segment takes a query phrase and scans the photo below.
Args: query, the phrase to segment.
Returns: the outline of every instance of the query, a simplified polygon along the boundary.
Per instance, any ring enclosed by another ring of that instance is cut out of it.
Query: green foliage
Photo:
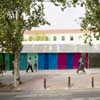
[[[86,9],[86,13],[84,18],[83,19],[82,28],[87,29],[88,29],[88,25],[90,25],[90,29],[95,32],[99,32],[100,34],[100,2],[99,4],[98,0],[86,0],[85,9]]]
[[[99,40],[100,34],[100,0],[72,0],[72,4],[75,5],[80,4],[80,6],[84,6],[85,8],[85,17],[81,18],[82,20],[81,26],[83,30],[89,30],[90,32],[94,32],[95,33],[94,35],[94,39],[95,37],[98,41]],[[90,38],[88,35],[86,38],[86,42],[88,38]],[[99,33],[98,36],[96,35],[95,34],[98,33]]]
[[[100,5],[99,0],[86,0],[85,6],[85,10],[86,10],[85,16],[82,20],[82,24],[81,25],[83,29],[88,30],[91,32],[94,32],[94,38],[96,38],[96,40],[99,40],[100,34]],[[92,41],[92,37],[91,39],[90,43]],[[97,36],[96,33],[99,33]]]
[[[42,1],[38,2],[35,1],[37,0],[1,0],[0,3],[0,45],[2,49],[3,50],[9,52],[15,53],[16,52],[20,52],[22,48],[23,34],[24,30],[27,29],[31,29],[32,26],[37,26],[46,24],[50,24],[45,20],[44,15],[45,17],[44,10],[44,6]],[[24,14],[27,18],[27,19],[24,18]]]

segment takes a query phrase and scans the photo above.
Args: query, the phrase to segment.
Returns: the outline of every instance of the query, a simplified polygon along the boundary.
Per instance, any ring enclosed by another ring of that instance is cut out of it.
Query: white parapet
[[[26,52],[31,53],[43,53],[41,52],[46,53],[52,53],[67,52],[81,52],[85,53],[83,52],[94,53],[100,53],[100,42],[96,42],[91,45],[93,46],[88,45],[90,44],[86,44],[79,42],[81,43],[77,42],[68,42],[60,41],[62,42],[52,41],[37,41],[39,42],[35,41],[31,41],[33,42],[23,42],[23,46],[22,53],[28,53]]]

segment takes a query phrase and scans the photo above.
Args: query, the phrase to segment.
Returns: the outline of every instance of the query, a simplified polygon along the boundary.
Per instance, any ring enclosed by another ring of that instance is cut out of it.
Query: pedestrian
[[[33,73],[32,64],[31,57],[29,57],[28,62],[28,66],[26,70],[27,73],[30,68]]]
[[[77,72],[78,74],[80,70],[81,71],[85,72],[85,71],[84,67],[85,69],[85,64],[83,60],[82,56],[81,56],[78,63],[79,63],[79,66],[77,70]]]

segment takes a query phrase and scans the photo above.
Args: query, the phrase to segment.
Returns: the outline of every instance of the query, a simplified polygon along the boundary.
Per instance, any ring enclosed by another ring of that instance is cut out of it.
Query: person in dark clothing
[[[32,64],[31,57],[29,57],[28,64],[28,66],[26,70],[27,73],[30,68],[33,73]]]
[[[34,65],[34,69],[37,73],[37,60],[36,59]]]
[[[34,69],[37,73],[37,56],[35,56],[35,61],[34,65]]]
[[[82,55],[79,60],[79,66],[77,70],[77,72],[78,74],[80,70],[81,71],[85,72],[85,71],[84,67],[85,69],[85,64],[83,60]]]

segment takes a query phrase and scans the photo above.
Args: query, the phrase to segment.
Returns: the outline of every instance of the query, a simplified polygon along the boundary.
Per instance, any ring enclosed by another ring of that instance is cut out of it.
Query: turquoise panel
[[[19,63],[20,66],[21,71],[22,70],[26,70],[27,66],[27,54],[25,53],[21,53],[20,56],[20,60],[19,58],[20,62],[19,60],[20,64]]]
[[[6,70],[10,70],[10,61],[9,54],[7,53],[5,53],[5,68]]]

